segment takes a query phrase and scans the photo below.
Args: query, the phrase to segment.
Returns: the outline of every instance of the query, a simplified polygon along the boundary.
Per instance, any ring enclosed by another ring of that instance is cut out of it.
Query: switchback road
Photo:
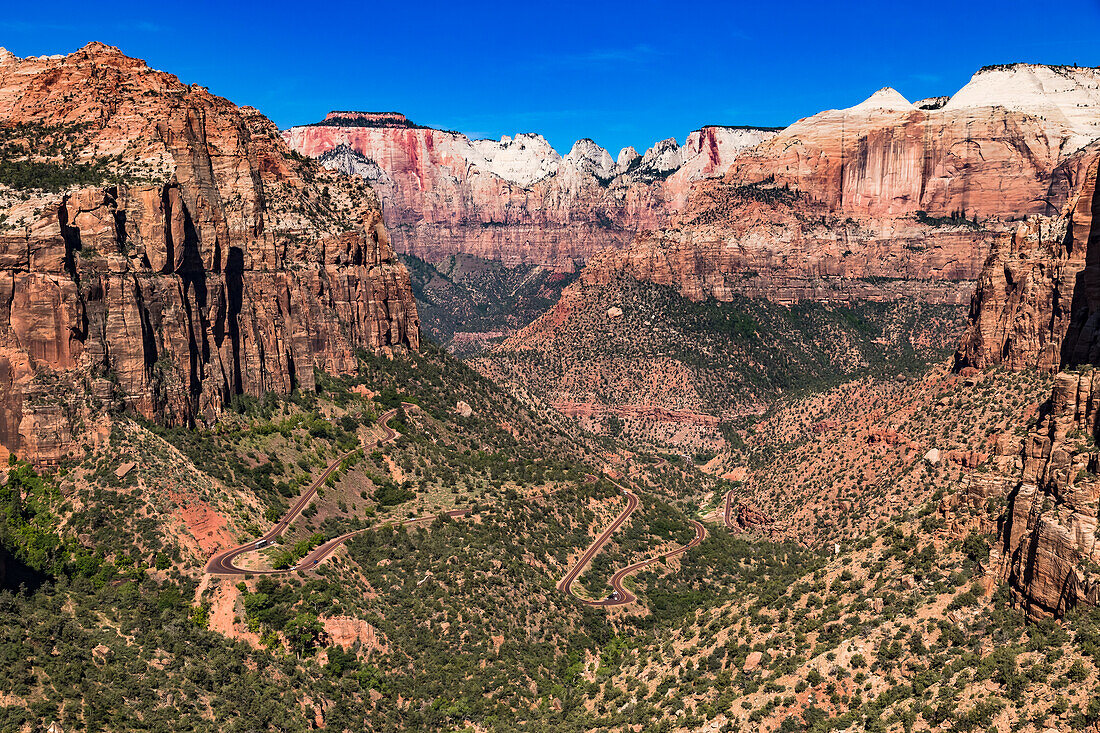
[[[696,537],[686,545],[644,560],[621,569],[614,574],[610,581],[613,591],[609,597],[596,601],[581,598],[572,591],[571,587],[583,570],[608,541],[613,533],[625,522],[639,505],[639,499],[635,493],[621,484],[612,482],[627,498],[627,506],[593,542],[556,586],[559,590],[590,606],[609,607],[629,604],[636,600],[636,596],[623,586],[624,579],[650,565],[680,554],[697,545],[706,537],[706,527],[696,520],[690,520],[696,531]],[[665,463],[663,458],[657,468]]]
[[[614,606],[632,603],[636,600],[636,596],[623,586],[624,579],[648,566],[683,553],[702,542],[706,536],[705,526],[697,520],[690,520],[696,531],[695,537],[686,545],[647,559],[621,569],[612,576],[610,583],[614,591],[613,596],[599,601],[586,602],[590,605],[595,606]]]
[[[258,539],[243,545],[220,552],[211,557],[205,569],[205,573],[225,575],[264,574],[280,574],[303,568],[301,563],[294,568],[283,570],[249,570],[238,567],[232,563],[240,555],[273,545],[279,537],[310,503],[315,496],[318,489],[349,455],[356,451],[353,450],[341,456],[327,467],[324,471],[302,494],[292,507],[271,529]],[[364,530],[359,530],[329,541],[314,550],[302,560],[313,559],[312,567],[319,563],[327,554],[318,554],[318,550],[327,547],[329,554],[349,537]],[[379,421],[384,433],[379,445],[395,441],[399,434],[389,426],[389,422],[396,414],[397,410],[393,409],[383,413]]]
[[[599,536],[592,543],[569,572],[559,582],[557,587],[560,591],[578,597],[571,590],[572,585],[583,570],[590,562],[612,535],[630,516],[640,503],[636,494],[630,490],[616,483],[615,485],[627,496],[627,506]]]
[[[247,569],[236,566],[234,562],[238,556],[273,545],[278,538],[312,501],[318,489],[354,450],[333,462],[307,489],[278,523],[257,540],[216,554],[209,560],[205,570],[209,574],[232,576],[255,575],[273,575],[314,569],[349,539],[361,533],[393,525],[389,522],[348,532],[331,539],[313,549],[292,568],[278,570],[270,569]],[[578,576],[640,504],[639,498],[633,491],[618,483],[613,483],[627,498],[627,506],[595,540],[557,585],[558,589],[591,606],[609,607],[628,604],[636,601],[636,596],[622,585],[625,578],[652,564],[683,553],[700,543],[706,536],[706,529],[700,522],[690,519],[696,530],[696,537],[686,545],[620,569],[609,581],[614,591],[610,597],[597,601],[579,598],[571,589]],[[397,414],[395,409],[382,414],[379,422],[385,434],[380,444],[392,442],[399,436],[387,423]],[[401,521],[400,526],[418,525],[435,520],[435,515]],[[468,515],[469,509],[446,511],[447,516],[454,518]],[[593,483],[599,479],[591,474],[585,476],[586,482]],[[727,495],[726,520],[728,525],[729,510],[729,495]],[[654,467],[660,467],[667,462],[662,458]]]

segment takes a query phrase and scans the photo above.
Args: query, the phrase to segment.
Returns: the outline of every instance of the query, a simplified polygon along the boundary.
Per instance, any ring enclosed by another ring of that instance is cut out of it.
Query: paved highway
[[[604,531],[598,536],[564,577],[558,583],[557,588],[590,606],[609,607],[629,604],[636,600],[636,596],[624,587],[622,583],[625,578],[652,564],[680,554],[697,545],[706,537],[706,527],[696,520],[690,520],[697,531],[695,538],[686,545],[639,562],[621,569],[614,574],[610,581],[614,593],[604,599],[595,601],[582,598],[573,593],[571,587],[583,570],[608,541],[613,533],[625,522],[639,505],[639,499],[633,491],[616,482],[612,482],[627,498],[628,502],[626,507]],[[654,467],[660,467],[668,463],[662,458]],[[586,479],[596,480],[596,477],[589,475]]]
[[[323,483],[354,450],[333,462],[307,489],[278,523],[260,538],[246,544],[217,553],[209,560],[205,570],[209,574],[230,576],[283,574],[314,569],[350,538],[362,533],[390,525],[389,522],[349,532],[329,540],[312,550],[293,567],[281,570],[245,569],[233,564],[240,555],[273,545],[290,524],[307,506]],[[629,604],[636,600],[636,596],[623,586],[624,579],[650,565],[680,554],[697,545],[706,537],[706,529],[699,521],[691,520],[696,530],[696,537],[687,545],[655,556],[621,569],[609,580],[614,593],[607,598],[596,601],[579,598],[572,590],[572,585],[583,570],[639,505],[640,501],[634,491],[616,482],[612,482],[627,498],[627,506],[591,544],[562,580],[556,585],[558,589],[589,605],[605,607]],[[395,441],[399,434],[388,425],[396,413],[395,409],[382,414],[379,422],[384,431],[383,444]],[[408,526],[430,522],[437,517],[433,515],[401,521],[399,525]],[[469,509],[448,511],[445,515],[454,518],[468,515]],[[729,525],[731,493],[727,495],[725,522]],[[585,477],[586,482],[593,483],[599,479],[590,474]],[[666,461],[662,458],[654,467],[665,465]]]
[[[332,539],[314,549],[300,561],[294,570],[310,570],[317,566],[341,545],[353,536],[366,532],[382,528],[393,523],[383,523],[370,527],[352,531]],[[416,525],[423,523],[428,523],[436,519],[438,515],[431,515],[423,517],[405,520],[399,523],[402,526]],[[469,513],[469,509],[447,511],[446,515],[452,518],[464,516]]]
[[[280,574],[303,568],[301,564],[293,568],[282,570],[251,570],[240,568],[233,564],[235,559],[242,554],[255,551],[273,545],[294,519],[298,517],[314,497],[318,489],[339,466],[342,461],[354,452],[354,450],[341,456],[331,464],[324,471],[303,493],[282,519],[260,538],[243,545],[217,553],[209,560],[205,570],[208,574],[231,575],[258,574]],[[389,420],[396,416],[397,409],[384,412],[379,421],[384,433],[382,444],[392,442],[398,437],[398,433],[388,426]],[[329,553],[345,540],[362,529],[342,537],[341,543],[331,540],[313,551],[303,559],[313,558],[314,567],[328,555],[316,554],[322,547],[329,547]]]
[[[624,579],[648,566],[683,553],[702,542],[706,535],[706,529],[704,525],[695,519],[690,520],[696,531],[695,537],[686,545],[647,559],[621,569],[611,578],[610,583],[614,591],[612,596],[598,601],[586,601],[590,606],[613,606],[629,604],[636,600],[636,596],[623,586]]]
[[[562,592],[578,597],[571,590],[572,584],[617,529],[627,520],[639,504],[639,499],[635,493],[619,484],[614,484],[627,496],[627,506],[599,536],[591,544],[575,564],[556,586]]]

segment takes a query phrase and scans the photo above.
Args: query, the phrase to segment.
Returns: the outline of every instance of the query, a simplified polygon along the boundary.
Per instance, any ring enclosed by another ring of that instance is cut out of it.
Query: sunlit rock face
[[[417,349],[419,324],[407,273],[395,258],[376,197],[361,182],[345,183],[319,165],[293,155],[269,120],[99,43],[66,56],[23,59],[0,53],[0,125],[5,145],[20,147],[57,180],[51,191],[0,186],[0,295],[7,307],[0,309],[0,446],[41,462],[60,459],[105,403],[128,407],[148,417],[176,423],[212,420],[234,396],[312,387],[315,367],[338,373],[355,368],[355,350]],[[103,175],[73,172],[72,163],[101,171]],[[60,155],[69,167],[55,166]]]
[[[615,158],[591,140],[578,140],[567,155],[561,157],[540,134],[524,134],[493,140],[471,140],[462,134],[417,126],[398,114],[332,113],[319,124],[290,128],[282,136],[297,152],[320,159],[327,166],[366,177],[378,189],[396,249],[433,261],[458,253],[502,261],[507,265],[532,264],[569,272],[601,250],[626,246],[638,230],[665,226],[673,212],[684,206],[693,182],[722,175],[740,152],[776,134],[774,129],[707,127],[690,134],[682,147],[673,139],[662,141],[641,156],[626,148]]]
[[[917,298],[940,303],[967,303],[995,240],[1017,229],[1020,219],[1060,213],[1072,193],[1086,147],[1100,135],[1100,76],[1095,69],[1017,65],[982,69],[956,96],[911,103],[895,90],[885,87],[851,108],[825,111],[796,123],[768,139],[739,152],[722,178],[699,181],[666,228],[639,236],[629,248],[600,257],[587,276],[598,281],[620,274],[676,287],[688,297],[727,300],[737,293],[783,301]]]

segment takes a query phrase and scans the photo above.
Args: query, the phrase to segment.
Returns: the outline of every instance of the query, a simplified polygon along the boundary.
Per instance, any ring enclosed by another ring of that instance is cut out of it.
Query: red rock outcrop
[[[58,180],[59,193],[28,189],[26,181],[0,186],[0,304],[0,444],[3,448],[40,461],[56,460],[66,453],[92,398],[127,406],[148,417],[175,423],[212,420],[233,396],[313,387],[314,367],[340,373],[355,367],[355,349],[419,348],[419,327],[408,275],[394,256],[375,196],[361,182],[340,177],[292,155],[269,120],[99,43],[66,56],[22,59],[0,52],[0,142],[6,155],[25,157]]]
[[[640,157],[629,148],[621,152],[617,161],[591,140],[579,140],[567,156],[559,156],[541,136],[528,134],[496,141],[469,139],[463,134],[417,126],[399,114],[332,112],[323,123],[290,128],[282,136],[297,152],[321,159],[326,165],[368,178],[379,192],[396,249],[434,262],[455,254],[468,254],[504,262],[509,267],[528,263],[570,272],[601,249],[627,246],[639,229],[666,226],[671,212],[683,206],[694,181],[723,174],[738,153],[775,133],[769,129],[707,127],[690,134],[682,147],[673,140],[662,141]]]
[[[1018,453],[1019,480],[1007,494],[1008,504],[993,557],[1015,596],[1032,616],[1061,616],[1079,603],[1100,604],[1100,556],[1097,552],[1097,517],[1100,510],[1100,373],[1094,368],[1100,361],[1100,268],[1096,265],[1100,250],[1100,193],[1097,189],[1100,152],[1095,145],[1067,163],[1066,181],[1076,182],[1060,217],[1033,217],[1020,224],[1014,233],[999,241],[987,263],[972,305],[970,324],[957,351],[956,364],[965,368],[1004,365],[1013,369],[1070,370],[1057,373],[1053,391]],[[1014,443],[1010,436],[997,441],[996,455],[1012,451]],[[966,456],[968,466],[983,461],[985,456]]]
[[[921,210],[934,217],[963,212],[968,216],[1010,218],[1047,211],[1046,198],[1053,171],[1070,151],[1065,148],[1075,133],[1070,127],[1020,111],[997,106],[948,108],[938,110],[859,108],[824,112],[795,123],[774,138],[739,156],[725,177],[729,181],[745,183],[773,180],[775,184],[805,193],[832,212],[841,211],[850,216],[872,218],[910,216]]]
[[[911,219],[864,221],[824,213],[819,206],[803,199],[769,201],[771,189],[748,188],[723,182],[702,187],[693,194],[688,211],[696,216],[673,228],[640,235],[631,246],[621,251],[606,251],[593,258],[581,275],[587,285],[603,285],[621,276],[673,287],[692,300],[716,299],[729,302],[736,294],[784,303],[808,300],[827,301],[884,301],[904,299],[961,305],[968,302],[995,233],[989,230],[975,231],[964,226],[930,227]],[[780,188],[778,196],[794,196]]]
[[[749,502],[742,502],[738,504],[735,520],[738,526],[744,530],[751,530],[760,528],[771,524],[772,520],[761,510],[753,504]]]
[[[551,309],[475,363],[490,374],[555,403],[595,403],[592,385],[638,367],[624,360],[620,370],[597,369],[606,351],[606,340],[594,345],[576,325],[587,318],[593,328],[604,328],[603,319],[588,316],[617,303],[613,295],[639,281],[672,288],[689,299],[733,302],[742,296],[786,303],[810,300],[829,303],[883,301],[936,312],[925,305],[962,306],[970,302],[980,276],[986,301],[999,299],[991,285],[987,258],[994,244],[1016,230],[1021,247],[1031,238],[1052,241],[1047,230],[1066,225],[1038,220],[1074,208],[1075,240],[1085,242],[1085,196],[1080,193],[1100,131],[1100,71],[1018,65],[984,70],[946,103],[912,105],[892,90],[882,90],[856,107],[817,114],[738,154],[723,178],[702,180],[691,188],[687,203],[662,231],[641,232],[627,248],[599,251]],[[1071,332],[1069,315],[1039,316],[1028,326],[1007,314],[984,310],[971,328],[985,334],[979,343],[963,341],[967,354],[1001,352],[998,331],[1049,331],[1048,336],[1028,336],[1040,350]],[[649,367],[663,376],[648,395],[615,387],[614,409],[621,410],[626,402],[705,412],[716,409],[682,389],[684,365],[673,362]],[[1087,317],[1073,320],[1083,329],[1077,350],[1092,348],[1094,328]],[[1064,283],[1047,288],[1064,300],[1067,315],[1073,297]],[[664,317],[645,322],[655,333],[668,323]],[[961,358],[960,367],[983,365],[982,358]],[[622,328],[618,319],[606,325],[611,335]],[[1021,254],[1021,268],[1035,267],[1034,262]],[[1011,287],[1020,285],[1010,271]],[[1073,257],[1084,257],[1074,244]]]
[[[1090,246],[1095,254],[1100,236],[1100,192],[1097,188],[1097,177],[1100,170],[1100,145],[1093,145],[1064,163],[1053,187],[1072,190],[1067,196],[1060,216],[1033,216],[1018,225],[1015,231],[998,239],[982,272],[971,306],[969,325],[960,342],[956,357],[957,367],[983,367],[1000,364],[1012,369],[1036,368],[1053,371],[1068,363],[1096,363],[1098,335],[1093,314],[1100,312],[1100,275],[1094,267],[1087,267]]]
[[[821,112],[738,154],[721,180],[704,180],[692,188],[686,205],[663,231],[641,235],[622,252],[608,252],[589,264],[588,282],[603,282],[620,275],[676,287],[689,298],[729,300],[735,293],[781,301],[917,299],[943,303],[967,303],[995,239],[1027,215],[1057,214],[1075,187],[1069,157],[1100,134],[1100,71],[1017,65],[983,70],[943,106],[915,107],[893,90],[883,89],[853,108]]]
[[[386,653],[389,649],[384,636],[372,625],[363,620],[347,616],[327,616],[319,619],[324,627],[326,633],[332,644],[340,646],[346,651],[357,649],[361,656],[365,657],[376,652]]]
[[[1011,494],[1001,533],[1002,572],[1014,593],[1031,615],[1039,616],[1059,616],[1080,603],[1100,606],[1100,553],[1097,549],[1097,519],[1100,500],[1100,460],[1096,444],[1100,398],[1100,372],[1092,368],[1079,372],[1058,373],[1048,411],[1027,438],[1023,453],[1023,470],[1020,483]]]

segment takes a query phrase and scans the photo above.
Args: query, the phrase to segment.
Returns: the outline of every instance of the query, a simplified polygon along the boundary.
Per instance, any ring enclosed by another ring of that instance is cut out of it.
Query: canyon
[[[910,102],[888,87],[851,108],[821,112],[781,130],[713,126],[617,156],[584,139],[563,156],[534,132],[487,141],[419,125],[397,112],[331,112],[323,122],[280,131],[270,119],[96,42],[68,55],[21,58],[0,49],[0,459],[0,652],[12,670],[0,678],[0,728],[86,730],[1001,730],[1086,730],[1100,725],[1100,126],[1099,69],[1021,64],[982,68],[956,95]]]
[[[999,553],[1003,577],[1031,613],[1061,615],[1078,603],[1100,601],[1100,582],[1084,570],[1092,560],[1099,492],[1090,478],[1095,460],[1086,443],[1098,440],[1091,372],[1079,367],[1098,363],[1098,277],[1088,263],[1097,235],[1093,223],[1100,130],[1100,76],[1095,69],[1014,64],[983,68],[955,95],[911,102],[887,87],[851,108],[821,112],[781,131],[730,140],[728,128],[706,128],[690,135],[682,151],[666,140],[638,159],[627,149],[616,160],[589,141],[580,141],[561,158],[536,134],[485,142],[419,127],[400,117],[333,112],[325,122],[284,132],[292,147],[335,168],[367,177],[381,191],[386,215],[402,233],[398,248],[433,262],[462,253],[502,263],[580,271],[545,314],[507,336],[472,362],[486,375],[548,401],[589,429],[614,432],[633,426],[649,438],[689,446],[711,446],[721,420],[765,408],[766,391],[740,384],[740,402],[714,397],[713,379],[659,344],[695,342],[714,359],[714,344],[682,327],[670,313],[649,313],[631,282],[667,288],[691,302],[739,303],[743,297],[781,304],[843,304],[861,313],[868,303],[924,303],[929,314],[903,328],[905,337],[946,352],[958,332],[955,369],[1003,367],[1059,373],[1050,406],[1021,443],[1001,445],[995,463],[1006,478],[993,492],[1008,504]],[[672,325],[670,332],[648,344],[647,324]],[[1011,491],[1015,464],[1022,466],[1020,483]],[[951,316],[970,304],[968,319]]]
[[[739,303],[746,299],[792,306],[811,303],[851,311],[853,319],[876,323],[887,343],[907,343],[948,356],[966,322],[966,309],[975,293],[986,299],[1005,280],[1025,289],[1016,272],[986,267],[989,255],[1022,263],[1020,269],[1040,266],[1027,254],[1013,255],[1008,241],[1028,239],[1021,229],[1048,227],[1075,196],[1100,130],[1100,76],[1095,69],[1017,65],[983,68],[954,96],[910,103],[893,89],[882,89],[852,108],[826,111],[800,121],[737,155],[724,176],[697,181],[667,227],[638,233],[628,246],[597,252],[547,312],[475,359],[484,372],[561,405],[588,404],[589,411],[686,410],[699,415],[691,442],[717,436],[712,420],[763,409],[762,393],[730,386],[740,400],[703,395],[705,354],[715,356],[703,342],[679,336],[678,345],[698,344],[699,354],[674,357],[657,349],[634,367],[668,378],[633,382],[630,390],[598,388],[578,370],[615,375],[622,367],[603,345],[584,337],[608,308],[622,308],[635,281],[671,289],[689,303]],[[974,365],[985,363],[976,353],[997,349],[988,308],[971,321],[986,335],[977,341],[972,327],[962,342]],[[898,319],[872,303],[928,312],[925,317],[902,316],[912,330],[898,329]],[[652,436],[684,435],[678,422],[657,420]],[[1040,313],[1031,321],[1007,319],[1005,329],[1043,330]],[[1013,335],[1060,344],[1058,334]],[[695,306],[669,309],[670,318]],[[1065,299],[1065,286],[1047,288]]]
[[[688,298],[728,300],[734,292],[778,301],[919,299],[928,302],[967,304],[995,239],[1024,217],[1058,212],[1070,194],[1071,172],[1080,150],[1100,135],[1100,78],[1095,69],[1019,65],[981,69],[954,97],[911,104],[893,89],[882,89],[851,109],[823,111],[740,153],[722,178],[698,183],[669,227],[641,236],[621,252],[608,252],[585,273],[589,282],[600,283],[619,274],[675,287]]]
[[[364,176],[378,189],[397,250],[433,262],[461,253],[516,266],[522,263],[568,271],[587,263],[583,277],[595,283],[619,275],[677,287],[686,297],[728,299],[733,292],[780,301],[917,299],[966,305],[994,240],[1021,217],[1058,212],[1070,191],[1064,163],[1100,135],[1100,78],[1095,69],[1016,64],[981,68],[954,96],[909,102],[887,87],[851,108],[821,112],[782,129],[706,127],[690,134],[682,147],[670,138],[639,155],[628,147],[615,158],[590,140],[579,140],[563,158],[538,134],[525,133],[496,142],[418,126],[396,113],[331,112],[324,121],[283,131],[292,148],[338,169]]]

